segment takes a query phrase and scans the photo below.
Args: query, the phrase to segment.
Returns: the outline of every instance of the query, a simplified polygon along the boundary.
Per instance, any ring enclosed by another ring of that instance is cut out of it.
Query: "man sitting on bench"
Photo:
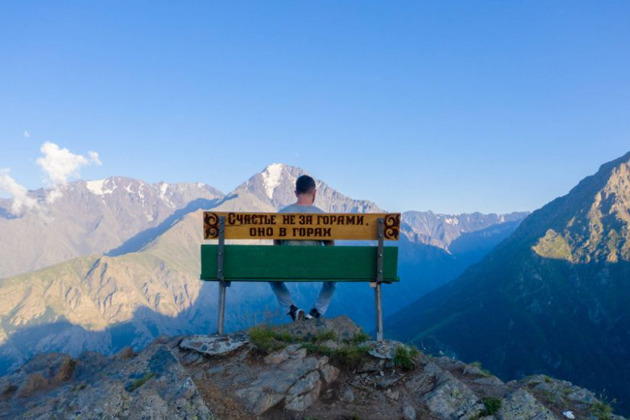
[[[318,318],[325,313],[329,305],[335,290],[335,282],[323,282],[322,287],[313,308],[306,315],[304,310],[298,308],[294,303],[290,293],[284,282],[271,282],[269,283],[279,302],[284,311],[291,317],[293,321],[299,321],[306,319]],[[317,190],[315,182],[313,178],[307,175],[302,175],[297,179],[295,193],[297,198],[297,202],[280,210],[280,213],[323,213],[325,212],[313,204],[315,200]],[[313,240],[274,240],[274,245],[291,246],[309,246],[334,245],[334,240],[327,241]]]

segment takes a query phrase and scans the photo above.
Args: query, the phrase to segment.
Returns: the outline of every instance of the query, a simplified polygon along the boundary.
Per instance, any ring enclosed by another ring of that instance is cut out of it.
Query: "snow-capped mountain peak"
[[[280,163],[274,163],[265,168],[262,174],[263,185],[267,196],[271,199],[276,188],[280,185],[281,177],[284,165]]]
[[[307,172],[301,168],[280,163],[274,163],[264,168],[261,172],[255,174],[229,194],[218,209],[224,211],[275,211],[295,202],[295,183],[297,178]],[[318,192],[315,205],[329,212],[376,212],[381,210],[374,203],[364,200],[358,200],[352,199],[336,191],[321,181],[316,179],[317,188]]]

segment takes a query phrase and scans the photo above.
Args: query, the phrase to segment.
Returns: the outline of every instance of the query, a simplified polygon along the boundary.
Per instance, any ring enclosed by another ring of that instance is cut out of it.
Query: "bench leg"
[[[375,300],[376,327],[376,335],[377,341],[383,341],[383,325],[382,308],[382,304],[381,283],[376,282],[375,287],[374,286]]]
[[[226,300],[226,289],[227,285],[223,282],[219,282],[219,296],[218,319],[218,323],[217,330],[219,335],[223,335],[224,331],[225,306]]]

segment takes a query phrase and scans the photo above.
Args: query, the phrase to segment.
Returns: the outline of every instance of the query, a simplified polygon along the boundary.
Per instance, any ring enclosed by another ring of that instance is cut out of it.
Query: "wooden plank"
[[[204,239],[218,239],[219,217],[225,215],[225,239],[264,239],[297,240],[378,240],[378,219],[383,217],[385,221],[384,240],[398,240],[399,234],[401,217],[400,213],[257,213],[231,212],[216,212],[206,211],[203,218],[204,222]]]
[[[318,247],[239,245],[224,245],[224,277],[226,281],[287,281],[306,282],[325,281],[372,282],[376,280],[377,252],[378,248],[367,246],[324,246]],[[201,280],[216,280],[218,245],[202,244],[201,249]],[[398,282],[397,269],[398,247],[384,247],[383,276],[384,282]]]

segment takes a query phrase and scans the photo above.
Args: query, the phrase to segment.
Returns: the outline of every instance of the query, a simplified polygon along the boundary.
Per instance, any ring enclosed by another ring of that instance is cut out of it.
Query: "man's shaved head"
[[[296,182],[296,194],[303,194],[312,192],[316,187],[315,182],[313,178],[307,175],[301,175]]]

